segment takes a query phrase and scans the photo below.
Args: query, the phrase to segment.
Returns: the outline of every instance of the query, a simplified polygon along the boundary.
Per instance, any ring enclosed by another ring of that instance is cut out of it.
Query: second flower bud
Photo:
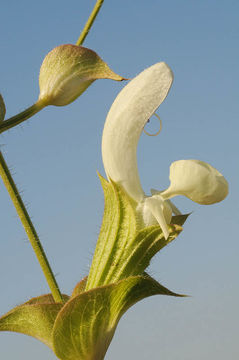
[[[118,81],[127,80],[113,72],[108,66],[94,51],[84,47],[68,44],[58,46],[48,53],[41,66],[39,77],[40,94],[38,101],[42,103],[46,106],[49,105],[63,106],[72,102],[84,92],[88,88],[91,83],[97,79],[110,79]]]

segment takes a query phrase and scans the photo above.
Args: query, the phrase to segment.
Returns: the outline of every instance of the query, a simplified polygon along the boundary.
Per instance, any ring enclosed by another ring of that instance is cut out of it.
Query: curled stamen
[[[143,129],[144,133],[149,136],[155,136],[159,135],[160,131],[161,133],[162,127],[162,122],[160,117],[156,113],[152,114],[155,115],[158,119],[160,122],[160,127],[158,131],[156,133],[152,134],[146,131],[144,127]],[[149,120],[148,121],[149,123]]]

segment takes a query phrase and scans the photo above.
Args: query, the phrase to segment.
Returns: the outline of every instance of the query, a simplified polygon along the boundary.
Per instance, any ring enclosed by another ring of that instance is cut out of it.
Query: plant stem
[[[89,17],[81,33],[81,34],[76,43],[77,46],[82,45],[82,44],[84,41],[89,32],[92,25],[101,7],[104,1],[105,0],[97,0],[97,1],[92,11],[92,12]]]
[[[1,152],[0,153],[0,174],[18,214],[24,228],[38,260],[53,296],[55,302],[62,302],[63,300],[61,293],[45,253],[35,229],[14,181],[9,170],[7,165]],[[28,119],[44,108],[47,105],[39,101],[22,112],[0,123],[0,134],[6,131]],[[97,0],[97,1],[87,21],[79,38],[76,43],[76,45],[81,45],[84,41],[89,32],[100,9],[104,1],[105,0]]]
[[[22,200],[18,190],[15,184],[7,165],[1,152],[0,153],[0,175],[8,192],[13,203],[24,228],[38,260],[42,269],[50,289],[54,298],[55,302],[62,302],[63,299],[56,281],[40,241],[33,224]]]
[[[19,124],[28,119],[37,113],[41,110],[46,106],[43,102],[38,101],[33,105],[28,108],[22,112],[0,123],[0,133],[1,133]]]

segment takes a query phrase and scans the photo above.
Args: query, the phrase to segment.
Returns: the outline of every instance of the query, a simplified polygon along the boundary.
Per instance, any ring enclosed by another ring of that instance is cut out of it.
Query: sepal
[[[141,275],[145,270],[149,264],[152,257],[165,246],[174,240],[182,230],[181,225],[176,222],[168,225],[169,237],[165,239],[162,229],[157,225],[146,227],[139,217],[137,211],[137,204],[125,191],[120,185],[111,181],[109,182],[100,176],[101,183],[103,188],[105,200],[105,209],[101,229],[97,243],[86,287],[86,290],[111,283],[133,275]],[[180,214],[175,220],[182,223],[186,220],[186,216]]]
[[[172,224],[176,225],[183,226],[187,219],[191,214],[192,213],[187,213],[189,214],[183,214],[172,216],[171,223]]]

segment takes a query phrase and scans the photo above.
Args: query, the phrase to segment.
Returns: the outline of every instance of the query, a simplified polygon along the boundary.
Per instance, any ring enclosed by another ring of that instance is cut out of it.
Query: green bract
[[[145,274],[144,276],[134,276],[126,278],[118,282],[113,283],[84,292],[68,301],[59,313],[56,319],[53,331],[53,338],[54,350],[57,356],[62,360],[101,360],[103,359],[114,334],[117,325],[122,315],[134,304],[144,298],[154,295],[164,295],[181,296],[170,291]]]
[[[63,304],[59,303],[55,303],[51,294],[47,294],[32,299],[25,303],[21,305],[16,307],[0,318],[0,331],[9,331],[18,332],[27,335],[31,336],[41,341],[45,344],[52,349],[52,331],[55,320],[57,315],[61,308],[62,308]],[[63,295],[65,302],[70,298],[66,295]]]
[[[39,81],[40,93],[38,102],[48,105],[64,106],[72,102],[83,93],[94,80],[99,79],[110,79],[118,81],[126,80],[122,77],[113,72],[108,66],[94,51],[84,47],[70,44],[65,44],[55,48],[47,54],[41,66],[39,77]]]
[[[183,296],[170,291],[145,273],[152,257],[161,249],[174,239],[181,232],[183,224],[187,216],[180,215],[172,218],[172,224],[168,225],[169,236],[166,241],[160,227],[156,225],[145,228],[137,215],[135,201],[130,198],[121,186],[100,177],[105,197],[105,210],[101,229],[89,276],[80,281],[76,286],[71,297],[64,295],[64,303],[55,303],[50,295],[45,295],[35,298],[13,309],[0,319],[0,331],[14,331],[35,337],[50,347],[61,360],[103,360],[117,325],[122,315],[133,305],[140,300],[153,295],[160,295]]]

